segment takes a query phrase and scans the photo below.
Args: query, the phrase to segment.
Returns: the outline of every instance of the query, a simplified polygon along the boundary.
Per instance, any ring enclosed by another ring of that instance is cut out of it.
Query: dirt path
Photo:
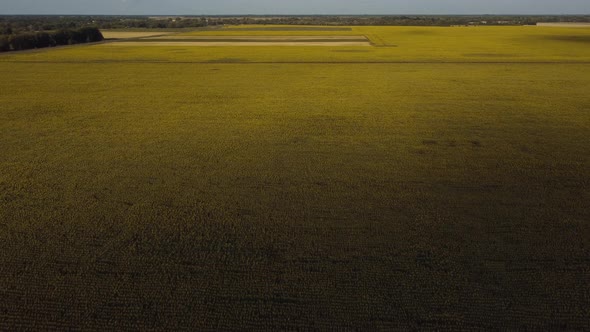
[[[235,40],[236,41],[262,41],[262,40],[271,42],[276,41],[315,41],[319,40],[326,41],[368,41],[367,37],[359,35],[355,36],[339,36],[335,35],[331,36],[290,36],[286,35],[282,36],[263,36],[249,35],[239,36],[217,35],[204,36],[186,35],[176,35],[172,36],[160,36],[152,38],[147,38],[150,40],[172,39],[179,40],[202,41],[216,40],[223,39],[229,41]]]
[[[137,42],[120,42],[112,43],[112,45],[119,46],[373,46],[367,41],[357,41],[317,42],[309,42],[305,41],[293,42],[249,42],[245,41],[235,42],[219,42],[197,41],[184,41],[160,42],[156,41],[152,42],[147,41]]]
[[[137,38],[156,37],[160,37],[173,34],[178,32],[162,32],[160,31],[144,32],[120,31],[101,30],[102,33],[105,39],[133,39]]]

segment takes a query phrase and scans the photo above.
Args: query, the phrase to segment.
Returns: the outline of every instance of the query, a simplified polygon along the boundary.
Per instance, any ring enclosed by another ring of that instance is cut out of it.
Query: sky
[[[67,14],[120,15],[222,15],[273,14],[295,15],[312,14],[333,14],[350,15],[375,14],[379,15],[394,14],[590,14],[590,0],[163,0],[0,0],[0,15],[23,14]]]

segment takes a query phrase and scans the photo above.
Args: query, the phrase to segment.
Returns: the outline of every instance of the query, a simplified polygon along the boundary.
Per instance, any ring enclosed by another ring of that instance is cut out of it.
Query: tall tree
[[[6,36],[4,36],[0,35],[0,52],[5,52],[10,51],[10,45],[9,38]]]

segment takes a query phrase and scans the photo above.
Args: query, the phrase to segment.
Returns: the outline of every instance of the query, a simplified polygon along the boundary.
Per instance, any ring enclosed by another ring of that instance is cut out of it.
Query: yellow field
[[[590,58],[590,49],[587,45],[590,38],[590,29],[537,27],[459,27],[447,28],[417,27],[354,27],[350,30],[329,32],[330,34],[350,36],[366,36],[376,47],[302,47],[297,49],[274,47],[253,49],[241,47],[222,47],[182,48],[151,47],[147,49],[141,45],[131,45],[119,46],[110,43],[81,48],[54,50],[47,52],[22,55],[11,54],[1,56],[0,61],[137,61],[223,62],[227,59],[238,59],[242,62],[569,62],[587,63]],[[184,34],[184,36],[247,36],[294,35],[299,36],[310,35],[323,36],[327,35],[327,31],[276,31],[270,30],[241,32],[240,28],[216,30],[203,30]]]
[[[0,55],[0,175],[0,330],[524,330],[589,330],[590,212],[590,29],[527,27],[428,28],[412,27],[353,27],[336,30],[246,26],[210,31],[195,31],[146,42],[174,43],[177,38],[275,36],[367,36],[372,47],[327,46],[189,47],[182,45],[146,46],[141,42],[116,42]]]

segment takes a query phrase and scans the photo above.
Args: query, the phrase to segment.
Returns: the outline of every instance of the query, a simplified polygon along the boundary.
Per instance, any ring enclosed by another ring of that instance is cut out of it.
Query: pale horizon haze
[[[475,0],[356,0],[303,0],[297,1],[275,0],[205,0],[201,1],[181,0],[160,1],[156,0],[105,0],[101,1],[89,0],[0,0],[0,15],[18,15],[22,14],[37,15],[249,15],[401,15],[406,14],[429,15],[505,14],[524,15],[583,15],[590,14],[590,0],[564,0],[560,1],[540,0],[497,0],[493,1]]]

